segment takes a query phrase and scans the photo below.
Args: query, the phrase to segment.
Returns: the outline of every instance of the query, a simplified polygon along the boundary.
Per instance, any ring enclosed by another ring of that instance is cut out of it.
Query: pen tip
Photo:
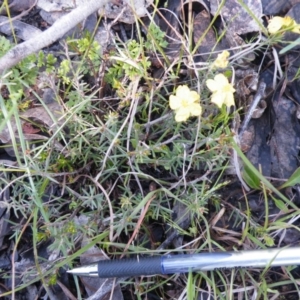
[[[91,265],[89,266],[85,266],[77,268],[71,269],[72,270],[67,270],[67,273],[72,274],[78,276],[85,276],[94,277],[98,277],[98,269],[97,265]]]

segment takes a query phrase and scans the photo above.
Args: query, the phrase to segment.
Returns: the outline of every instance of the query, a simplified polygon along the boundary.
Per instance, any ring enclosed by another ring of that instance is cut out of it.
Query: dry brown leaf
[[[63,112],[62,107],[56,101],[47,105],[47,110],[42,106],[29,109],[25,112],[20,114],[20,121],[23,129],[24,124],[29,122],[24,121],[27,119],[39,122],[39,123],[43,124],[48,128],[53,130],[63,123],[63,120],[61,119]],[[3,144],[7,143],[11,141],[10,131],[7,125],[0,133],[0,139]],[[10,125],[13,133],[15,137],[19,137],[16,122],[13,116],[10,121]],[[26,133],[33,133],[31,132],[23,132]],[[51,114],[53,117],[52,119]]]
[[[40,129],[34,128],[31,123],[25,122],[22,125],[22,130],[24,134],[32,134],[36,133],[40,131]]]

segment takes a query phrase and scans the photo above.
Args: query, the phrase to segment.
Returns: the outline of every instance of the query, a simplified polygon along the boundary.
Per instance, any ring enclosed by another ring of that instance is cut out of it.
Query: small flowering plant
[[[176,94],[170,96],[169,101],[170,108],[175,111],[175,120],[178,122],[188,121],[186,120],[191,116],[200,116],[202,112],[202,108],[200,104],[200,96],[197,92],[189,90],[188,86],[184,85],[180,85],[176,90]]]
[[[234,97],[233,95],[235,91],[231,83],[229,83],[227,78],[222,74],[218,74],[213,78],[215,79],[207,79],[206,84],[209,89],[212,93],[211,100],[211,102],[215,103],[220,109],[224,103],[227,107],[229,107],[235,104],[234,101]]]

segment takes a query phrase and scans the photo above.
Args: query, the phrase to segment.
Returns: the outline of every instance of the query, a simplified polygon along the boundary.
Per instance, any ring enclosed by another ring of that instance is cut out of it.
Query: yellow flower
[[[202,108],[199,102],[200,100],[200,96],[197,92],[193,91],[192,91],[185,85],[181,86],[178,86],[177,90],[176,91],[176,95],[171,95],[169,99],[169,104],[171,108],[171,109],[175,111],[175,120],[178,122],[186,121],[190,116],[200,116],[202,112]]]
[[[297,25],[294,25],[293,29],[291,31],[295,33],[300,34],[300,25],[299,24],[295,24]]]
[[[214,77],[214,81],[213,79],[209,79],[205,82],[210,91],[212,92],[211,101],[221,108],[224,103],[227,107],[229,107],[234,104],[234,99],[233,94],[235,90],[230,83],[229,83],[227,78],[222,74],[218,74]]]
[[[296,23],[294,19],[293,19],[289,16],[284,17],[274,16],[269,22],[268,27],[267,27],[270,34],[275,34],[280,30],[286,28],[289,30],[293,31],[296,30],[298,24]]]
[[[229,52],[225,50],[225,51],[221,52],[223,53],[218,54],[218,55],[216,59],[213,63],[213,67],[218,68],[226,68],[228,64],[228,58],[230,54]]]

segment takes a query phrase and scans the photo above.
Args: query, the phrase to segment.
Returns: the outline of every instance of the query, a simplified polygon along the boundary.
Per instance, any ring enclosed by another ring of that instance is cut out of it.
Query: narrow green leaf
[[[300,168],[297,168],[295,171],[285,183],[278,188],[280,189],[285,188],[291,186],[293,186],[297,184],[300,184]]]
[[[256,175],[265,186],[279,197],[286,203],[295,209],[298,209],[298,207],[285,196],[267,180],[252,164],[248,159],[242,152],[238,145],[236,143],[232,137],[232,146],[240,157],[244,163],[244,164],[248,166],[251,171]]]
[[[251,170],[247,165],[244,166],[243,177],[244,179],[247,184],[248,185],[253,189],[259,189],[261,188],[260,184],[260,180]]]
[[[282,49],[279,53],[280,55],[285,53],[292,49],[293,48],[299,45],[300,43],[300,38],[298,38],[298,39],[292,42],[287,46]]]
[[[286,213],[288,212],[288,209],[283,201],[275,198],[273,196],[272,198],[275,203],[276,207],[280,209],[282,211]]]

